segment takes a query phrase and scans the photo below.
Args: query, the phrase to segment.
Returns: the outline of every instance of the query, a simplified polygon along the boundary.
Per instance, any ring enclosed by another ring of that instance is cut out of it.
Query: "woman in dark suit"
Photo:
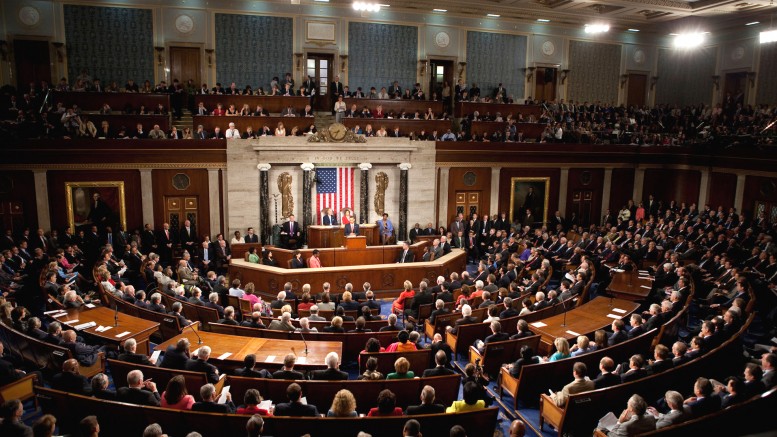
[[[524,345],[521,349],[520,353],[522,357],[517,360],[512,365],[508,365],[509,367],[510,374],[514,377],[518,378],[520,375],[522,365],[539,364],[539,358],[535,356],[532,348],[528,345]]]
[[[277,263],[273,257],[273,255],[271,251],[265,249],[263,252],[262,264],[264,265],[271,266],[277,266]]]
[[[306,267],[305,262],[300,251],[296,249],[293,253],[293,257],[291,261],[291,268],[293,269],[304,268]]]

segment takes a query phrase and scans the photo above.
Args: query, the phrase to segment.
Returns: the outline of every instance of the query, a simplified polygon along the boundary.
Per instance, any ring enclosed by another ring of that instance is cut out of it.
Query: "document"
[[[71,324],[79,322],[79,320],[77,319],[73,319],[75,320],[71,320],[63,322],[65,324],[71,325]]]
[[[219,404],[225,404],[227,401],[227,395],[230,391],[230,386],[224,386],[222,390],[219,398],[217,402]]]
[[[97,307],[94,304],[90,303],[89,303],[85,305],[86,307],[91,309]]]
[[[607,317],[619,320],[622,319],[622,316],[614,314],[608,314]]]
[[[581,334],[578,333],[570,330],[568,330],[565,332],[576,337],[579,337]]]
[[[151,356],[151,361],[153,362],[157,362],[160,355],[161,355],[161,351],[159,350],[157,350],[153,352]]]
[[[274,355],[270,355],[266,357],[265,362],[274,362],[276,358],[276,356]]]
[[[618,418],[611,412],[608,412],[605,416],[600,419],[597,427],[601,429],[605,429],[608,431],[612,431],[612,430],[618,422]]]
[[[627,313],[627,311],[622,309],[617,308],[613,308],[612,311],[618,313],[623,314]]]
[[[130,334],[130,331],[126,331],[121,333],[117,335],[116,334],[116,338],[121,338]]]
[[[531,324],[532,326],[538,328],[545,327],[548,325],[542,322],[535,322]]]
[[[258,408],[268,410],[266,411],[270,411],[273,406],[272,404],[272,400],[264,400],[258,404]]]
[[[231,352],[227,352],[217,357],[217,359],[222,360],[226,359],[227,358],[233,354]]]

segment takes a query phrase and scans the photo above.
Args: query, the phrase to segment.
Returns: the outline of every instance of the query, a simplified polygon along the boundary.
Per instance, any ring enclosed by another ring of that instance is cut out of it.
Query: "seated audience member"
[[[117,401],[140,405],[153,406],[160,406],[160,396],[157,390],[156,384],[152,381],[143,379],[143,373],[139,370],[131,370],[127,376],[127,387],[122,387],[117,390]]]
[[[616,367],[613,359],[609,357],[603,357],[600,361],[599,365],[600,373],[594,380],[595,388],[597,389],[609,387],[620,384],[621,380],[620,376],[614,373]]]
[[[325,360],[327,367],[325,370],[317,370],[312,372],[311,377],[312,380],[347,380],[349,375],[345,372],[339,370],[339,355],[335,352],[331,352],[326,355]]]
[[[180,410],[191,410],[195,400],[193,396],[187,393],[186,385],[184,375],[177,375],[169,380],[165,390],[161,396],[161,407],[166,408]]]
[[[539,364],[540,360],[539,356],[535,356],[534,350],[529,345],[525,345],[521,347],[520,353],[520,357],[513,363],[508,366],[511,376],[518,378],[520,377],[521,369],[524,365]]]
[[[231,393],[227,392],[226,397],[226,403],[220,404],[216,402],[219,398],[214,385],[209,383],[202,386],[200,390],[200,396],[202,401],[193,403],[192,411],[197,411],[217,413],[235,413],[235,404],[232,402]]]
[[[625,323],[621,320],[614,320],[611,325],[613,333],[609,335],[607,343],[609,347],[620,343],[628,339],[628,335],[625,330]]]
[[[439,414],[444,413],[446,408],[443,404],[435,403],[435,389],[429,385],[425,385],[422,390],[420,397],[421,404],[414,406],[408,406],[405,414],[409,416],[413,415],[432,414]]]
[[[287,354],[284,358],[283,364],[284,364],[282,369],[277,371],[272,374],[273,379],[300,380],[304,379],[304,375],[300,372],[294,370],[294,366],[296,361],[296,356],[293,354]]]
[[[235,375],[237,376],[259,378],[264,378],[271,379],[273,378],[271,373],[265,369],[256,370],[256,358],[255,354],[248,354],[244,359],[244,367],[240,369],[235,370]]]
[[[396,406],[396,396],[391,390],[385,389],[379,393],[377,400],[377,406],[370,409],[367,416],[369,417],[388,416],[402,416],[403,412],[401,408]]]
[[[140,354],[136,353],[137,347],[137,341],[133,338],[131,338],[124,341],[124,352],[118,355],[118,360],[132,363],[151,366],[156,365],[156,359],[150,358],[144,354]]]
[[[267,329],[272,330],[284,331],[288,331],[293,332],[296,328],[291,322],[291,313],[285,312],[281,315],[280,320],[276,319],[271,322]]]
[[[554,345],[557,351],[547,359],[548,362],[552,362],[571,357],[568,341],[562,337],[557,337],[554,341]]]
[[[83,418],[79,423],[77,428],[80,432],[80,435],[84,437],[98,437],[99,431],[99,424],[95,415],[91,415]]]
[[[109,381],[107,376],[103,373],[99,373],[92,377],[91,386],[91,392],[93,396],[99,399],[107,400],[111,400],[115,401],[117,399],[117,395],[116,391],[108,389],[109,385]]]
[[[235,319],[235,308],[231,306],[227,306],[224,310],[224,314],[222,319],[218,320],[216,323],[235,326],[238,326],[239,324]]]
[[[67,330],[62,333],[63,343],[62,345],[70,350],[72,355],[81,365],[88,366],[94,365],[98,358],[100,352],[104,351],[104,347],[87,345],[77,340],[76,332],[72,330]]]
[[[428,320],[431,325],[434,325],[434,322],[437,316],[450,313],[450,312],[445,306],[445,302],[441,299],[437,299],[435,302],[435,309],[431,313]]]
[[[550,397],[555,404],[560,407],[564,407],[570,395],[582,392],[593,390],[595,387],[594,382],[585,379],[587,371],[585,364],[581,362],[576,362],[573,366],[573,373],[574,381],[564,386],[561,391],[552,393]]]
[[[4,402],[0,408],[0,416],[3,420],[0,424],[0,435],[9,436],[29,437],[33,436],[33,430],[22,421],[22,417],[24,413],[23,403],[17,399],[12,399]]]
[[[528,323],[523,319],[519,319],[517,325],[516,334],[513,334],[510,338],[511,340],[525,338],[534,335],[534,333],[530,331]]]
[[[379,331],[381,332],[390,331],[399,331],[403,330],[397,325],[397,318],[396,314],[390,314],[388,317],[387,322],[387,326],[385,326],[381,327]]]
[[[403,313],[405,308],[406,301],[413,298],[415,296],[415,292],[412,288],[412,282],[405,280],[403,286],[404,288],[397,299],[393,302],[392,307],[392,313]]]
[[[450,334],[456,335],[460,326],[478,323],[477,317],[472,316],[472,309],[470,305],[464,304],[461,310],[462,318],[455,321],[453,326],[447,326],[446,329]]]
[[[578,336],[576,344],[570,347],[571,357],[576,357],[582,354],[588,353],[596,350],[596,346],[591,344],[589,338],[583,335]]]
[[[420,422],[411,418],[410,420],[406,421],[402,433],[403,437],[422,437],[421,428]],[[455,435],[457,437],[466,437],[466,434],[463,434],[463,436]],[[457,426],[460,428],[457,424],[454,428]],[[454,436],[452,433],[451,436]]]
[[[381,372],[377,371],[378,360],[374,357],[370,357],[366,363],[366,370],[359,376],[358,380],[381,380],[385,379],[384,375]]]
[[[245,318],[240,324],[240,326],[265,329],[265,326],[261,319],[261,314],[254,306],[254,312],[252,312],[250,318]]]
[[[643,378],[647,375],[647,371],[643,368],[644,360],[641,355],[637,354],[631,356],[629,361],[628,370],[624,373],[621,374],[621,381],[624,383],[634,381]],[[621,366],[622,369],[625,366]]]
[[[777,382],[775,379],[775,367],[777,367],[777,354],[773,352],[762,354],[761,359],[761,367],[763,371],[762,381],[764,385],[764,390],[769,390],[774,387]]]
[[[403,330],[398,333],[397,338],[398,341],[391,344],[386,348],[386,352],[402,352],[413,351],[417,350],[416,345],[408,340],[410,335],[407,331]]]
[[[313,327],[311,329],[309,319],[306,317],[302,317],[299,322],[300,324],[300,328],[296,328],[294,332],[311,333],[316,333],[318,332],[317,328]],[[358,331],[361,332],[367,332],[370,330],[365,330],[367,331]],[[358,328],[358,324],[357,322],[357,326]]]
[[[455,372],[447,366],[448,360],[446,353],[442,350],[438,350],[434,355],[435,359],[436,367],[429,369],[424,370],[422,377],[426,378],[424,377],[442,376],[455,374]]]
[[[203,345],[198,349],[196,358],[191,358],[186,362],[185,369],[188,371],[201,372],[205,373],[209,382],[213,384],[217,383],[219,379],[219,373],[217,367],[207,362],[210,357],[211,351],[211,347]]]
[[[659,344],[654,349],[654,360],[649,360],[649,364],[646,369],[648,375],[659,373],[673,368],[674,364],[671,358],[671,352],[666,346]]]
[[[286,392],[289,403],[278,403],[275,408],[274,413],[275,416],[291,416],[314,417],[318,417],[319,413],[315,405],[306,405],[300,402],[302,395],[302,389],[299,384],[293,383],[288,386]]]
[[[713,395],[713,389],[712,384],[708,378],[699,377],[694,384],[694,396],[687,398],[684,402],[684,411],[688,414],[690,418],[694,418],[706,415],[714,412],[720,409],[721,401],[720,397]]]
[[[451,413],[475,410],[482,409],[486,406],[483,400],[478,398],[478,388],[477,383],[470,381],[464,385],[462,399],[453,402],[451,406],[446,409],[446,413]]]
[[[51,384],[52,388],[62,391],[85,395],[91,395],[91,386],[87,378],[79,373],[79,364],[77,360],[73,359],[68,359],[63,363],[62,372],[55,375],[52,379]]]
[[[327,417],[358,417],[356,401],[352,393],[346,389],[342,389],[337,392],[334,397],[331,406],[327,413]]]
[[[323,328],[323,332],[332,333],[344,333],[345,329],[342,327],[343,321],[342,317],[336,316],[332,318],[330,325]]]
[[[154,423],[147,426],[144,430],[142,436],[145,437],[165,437],[167,436],[163,431],[161,426],[157,423]]]
[[[646,410],[656,418],[655,429],[660,429],[669,426],[680,423],[686,420],[687,417],[683,408],[683,397],[679,392],[670,390],[666,392],[664,399],[670,411],[667,413],[660,413],[653,407],[648,407]]]
[[[247,389],[244,395],[244,404],[236,409],[236,414],[258,414],[264,416],[272,416],[272,412],[259,407],[259,405],[263,400],[258,389]]]
[[[411,379],[415,377],[414,371],[409,370],[410,364],[408,360],[403,357],[401,357],[396,360],[394,364],[395,372],[389,373],[385,379]]]
[[[635,394],[630,397],[627,403],[627,407],[618,418],[618,422],[609,433],[608,436],[621,437],[629,437],[651,431],[656,429],[656,417],[647,412],[647,404],[641,396]]]
[[[186,364],[190,357],[190,341],[186,338],[182,338],[177,341],[176,346],[168,346],[164,354],[163,360],[160,367],[164,368],[182,370],[186,370]]]
[[[485,345],[496,342],[505,341],[509,339],[509,334],[502,332],[501,324],[498,320],[494,320],[490,322],[491,335],[487,336],[484,341],[476,340],[475,346],[482,354],[485,348]]]

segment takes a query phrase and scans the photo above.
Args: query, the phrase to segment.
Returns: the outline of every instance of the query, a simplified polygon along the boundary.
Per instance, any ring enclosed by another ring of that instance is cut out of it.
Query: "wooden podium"
[[[347,249],[366,249],[367,245],[367,241],[366,236],[349,236],[345,238],[345,243],[344,247]]]
[[[327,248],[344,247],[346,238],[344,234],[344,228],[340,226],[309,225],[308,228],[308,248]],[[372,224],[362,224],[359,228],[359,236],[364,237],[366,245],[379,245],[379,234],[376,230],[376,225]]]

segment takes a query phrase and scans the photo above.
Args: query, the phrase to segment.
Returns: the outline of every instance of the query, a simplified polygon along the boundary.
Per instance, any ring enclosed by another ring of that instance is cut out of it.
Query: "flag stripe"
[[[354,181],[355,169],[346,167],[338,167],[336,168],[317,168],[317,211],[318,218],[317,222],[321,224],[321,213],[324,208],[331,208],[336,215],[339,215],[339,211],[346,207],[354,210]]]

